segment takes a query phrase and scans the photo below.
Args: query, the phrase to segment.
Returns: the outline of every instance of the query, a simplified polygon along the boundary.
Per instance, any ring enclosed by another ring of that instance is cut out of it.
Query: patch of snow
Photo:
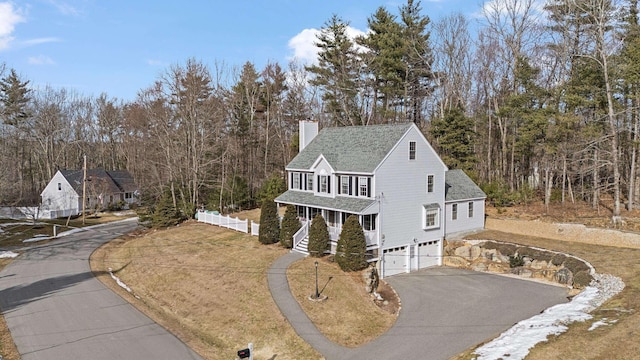
[[[589,328],[588,331],[592,331],[601,326],[608,325],[607,318],[603,318],[602,320],[594,322]]]
[[[11,251],[2,251],[4,252],[0,252],[0,258],[14,258],[18,256],[19,254],[16,253]]]
[[[576,321],[586,321],[593,317],[588,313],[600,306],[607,300],[624,289],[624,282],[619,278],[606,274],[594,274],[592,283],[579,294],[574,297],[571,302],[550,307],[540,314],[525,320],[521,321],[503,333],[499,337],[475,350],[475,354],[479,355],[478,360],[494,360],[506,358],[513,360],[524,359],[528,354],[530,349],[538,343],[546,341],[549,335],[559,335],[567,330],[567,325]]]
[[[108,268],[109,273],[112,278],[112,279],[116,281],[117,285],[123,288],[128,292],[133,294],[133,293],[130,287],[128,287],[125,283],[121,281],[121,279],[114,275],[112,271],[112,268]],[[134,296],[139,299],[139,297],[135,295]]]
[[[589,328],[588,331],[592,331],[598,328],[599,327],[607,325],[611,325],[617,323],[618,320],[609,320],[606,318],[604,318],[599,321],[594,322]]]

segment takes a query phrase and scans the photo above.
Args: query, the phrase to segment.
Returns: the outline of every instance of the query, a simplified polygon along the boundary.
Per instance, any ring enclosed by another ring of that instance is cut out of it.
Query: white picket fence
[[[215,225],[231,229],[237,231],[245,233],[249,233],[249,220],[247,219],[242,220],[237,217],[233,218],[229,216],[221,215],[220,214],[208,211],[197,211],[197,220],[208,224]],[[251,225],[250,229],[253,236],[258,236],[259,232],[259,224],[251,221]]]

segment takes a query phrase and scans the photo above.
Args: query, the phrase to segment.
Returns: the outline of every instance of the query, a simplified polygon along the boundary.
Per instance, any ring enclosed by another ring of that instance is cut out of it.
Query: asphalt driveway
[[[73,234],[46,244],[29,249],[0,272],[0,308],[23,360],[40,359],[52,360],[83,359],[105,360],[122,359],[201,359],[192,350],[170,333],[147,317],[105,286],[93,276],[89,266],[89,256],[99,245],[136,228],[138,222],[134,221],[111,224]]]
[[[289,264],[302,256],[291,252],[275,262],[269,272],[269,285],[276,303],[300,336],[325,356],[328,360],[341,359],[446,359],[484,341],[494,338],[517,322],[530,317],[553,305],[568,301],[566,288],[508,277],[453,268],[431,268],[411,273],[389,277],[385,279],[398,293],[402,302],[402,308],[395,324],[389,331],[370,343],[355,349],[346,348],[335,344],[326,339],[309,320],[290,293],[284,273]]]

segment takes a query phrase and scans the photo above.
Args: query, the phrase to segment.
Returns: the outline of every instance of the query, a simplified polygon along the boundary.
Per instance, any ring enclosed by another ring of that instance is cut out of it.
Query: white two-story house
[[[358,215],[366,237],[368,260],[377,264],[381,276],[387,276],[442,264],[443,240],[448,233],[466,232],[484,228],[484,193],[461,171],[448,172],[446,166],[416,126],[412,123],[383,125],[326,128],[318,133],[317,122],[303,121],[300,125],[300,153],[287,165],[288,190],[274,200],[281,205],[294,204],[304,227],[294,236],[294,250],[306,253],[309,223],[318,213],[323,216],[328,225],[331,242],[331,251],[334,252],[343,225],[349,215]],[[447,232],[447,221],[453,224]],[[455,215],[447,213],[450,209],[456,211]]]

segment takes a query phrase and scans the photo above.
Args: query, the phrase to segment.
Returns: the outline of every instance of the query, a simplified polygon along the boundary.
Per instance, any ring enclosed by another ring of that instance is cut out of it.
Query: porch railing
[[[293,236],[293,248],[297,248],[300,242],[301,242],[307,237],[309,228],[309,221],[304,221],[306,222],[303,222],[302,226]]]
[[[365,237],[367,246],[374,246],[378,245],[378,236],[377,231],[373,230],[369,231],[368,230],[364,230]],[[332,226],[328,226],[329,237],[331,241],[338,241],[341,232],[341,228]]]

